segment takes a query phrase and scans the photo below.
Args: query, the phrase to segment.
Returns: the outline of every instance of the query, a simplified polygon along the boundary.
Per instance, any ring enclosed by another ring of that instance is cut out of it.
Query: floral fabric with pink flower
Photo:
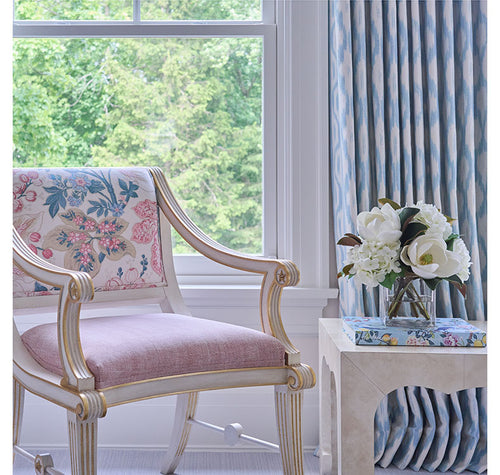
[[[469,322],[460,318],[436,318],[436,323],[434,327],[421,328],[387,327],[379,317],[358,317],[348,316],[343,318],[343,331],[354,344],[361,345],[404,346],[457,347],[486,347],[486,332],[474,326]]]
[[[159,214],[153,180],[148,170],[144,168],[55,168],[51,169],[14,169],[13,190],[13,212],[14,226],[33,252],[53,263],[65,268],[87,272],[92,276],[96,291],[165,286],[166,282],[163,272],[159,232]],[[14,269],[14,296],[56,294],[58,290],[36,281],[19,270]]]

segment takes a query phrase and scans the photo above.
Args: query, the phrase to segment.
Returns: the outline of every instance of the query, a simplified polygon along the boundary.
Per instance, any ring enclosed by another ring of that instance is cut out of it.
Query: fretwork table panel
[[[342,320],[337,318],[319,319],[320,391],[320,473],[324,475],[330,474],[347,475],[369,475],[374,473],[374,416],[381,399],[393,390],[405,386],[420,386],[450,393],[469,388],[485,387],[487,380],[486,348],[389,346],[354,345],[342,330]],[[479,328],[486,330],[486,322],[472,322]]]

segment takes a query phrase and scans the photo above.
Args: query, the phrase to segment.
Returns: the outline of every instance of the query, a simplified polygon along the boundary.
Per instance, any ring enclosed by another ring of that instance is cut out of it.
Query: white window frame
[[[263,38],[263,161],[264,255],[293,259],[301,271],[301,289],[290,289],[289,293],[301,290],[300,295],[312,295],[316,298],[336,298],[335,288],[330,290],[332,250],[329,240],[330,226],[328,95],[328,2],[321,0],[262,0],[262,21],[141,21],[138,8],[139,0],[134,0],[134,21],[13,21],[13,34],[14,38],[43,37],[217,37],[238,36]],[[259,282],[259,277],[245,276],[237,271],[214,264],[199,256],[176,256],[175,263],[181,286],[189,293],[197,289],[242,289],[246,292]],[[314,291],[310,294],[304,293],[308,288]]]

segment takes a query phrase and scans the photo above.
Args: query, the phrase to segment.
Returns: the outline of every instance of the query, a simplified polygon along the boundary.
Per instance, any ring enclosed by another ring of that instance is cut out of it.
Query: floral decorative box
[[[385,326],[379,317],[343,317],[343,330],[356,345],[387,345],[410,346],[449,346],[472,347],[486,347],[486,332],[475,327],[468,322],[460,318],[436,318],[436,327],[416,329]]]

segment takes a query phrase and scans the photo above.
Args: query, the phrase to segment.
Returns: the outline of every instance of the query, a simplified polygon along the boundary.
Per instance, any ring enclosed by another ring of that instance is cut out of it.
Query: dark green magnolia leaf
[[[402,209],[399,215],[401,226],[401,231],[404,231],[411,221],[415,215],[419,213],[420,210],[418,208],[408,207]]]
[[[432,290],[435,290],[442,279],[438,278],[433,278],[435,279],[424,279],[425,284]]]
[[[418,222],[410,222],[406,227],[406,229],[404,230],[400,239],[402,246],[406,245],[418,236],[424,233],[429,228],[425,224]]]
[[[409,266],[405,264],[402,262],[400,262],[400,266],[402,270],[400,274],[400,276],[409,277],[413,277],[418,278],[418,276],[417,275],[413,273],[411,266]]]
[[[401,208],[401,206],[388,198],[381,198],[377,201],[382,205],[388,203],[393,209],[397,210]]]
[[[444,279],[450,282],[455,282],[459,284],[463,284],[463,282],[455,273],[455,275],[448,277],[447,277]]]
[[[453,249],[454,242],[459,236],[458,234],[454,233],[452,233],[445,242],[446,242],[447,248],[447,250],[452,251]]]
[[[360,242],[358,240],[346,235],[347,236],[342,237],[337,243],[338,245],[351,246],[355,246],[360,245]]]

